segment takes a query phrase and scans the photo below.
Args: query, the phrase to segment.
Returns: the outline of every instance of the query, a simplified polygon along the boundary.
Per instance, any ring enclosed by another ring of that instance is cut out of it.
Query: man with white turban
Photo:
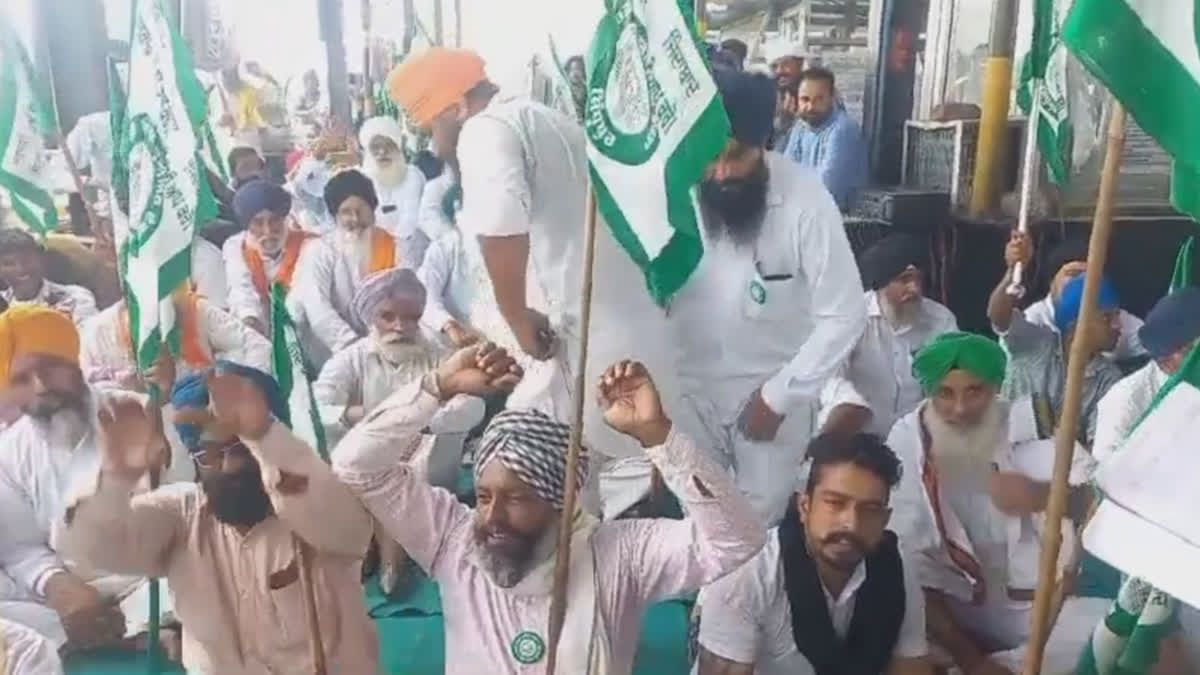
[[[377,211],[377,224],[396,238],[401,260],[414,269],[420,265],[430,238],[420,229],[418,216],[421,197],[425,184],[424,174],[407,163],[404,152],[405,141],[403,129],[395,119],[385,116],[377,116],[367,120],[360,129],[359,140],[364,152],[362,170],[373,181],[379,204]]]
[[[493,419],[483,434],[475,468],[476,509],[461,504],[451,493],[426,485],[409,463],[424,443],[421,434],[450,399],[461,394],[481,396],[514,387],[522,372],[505,350],[487,344],[461,349],[433,371],[401,388],[349,434],[334,453],[334,470],[416,562],[440,584],[446,628],[446,672],[515,675],[542,667],[548,655],[548,617],[566,478],[580,485],[586,480],[586,455],[581,456],[575,475],[567,477],[569,426],[533,409],[507,410]],[[598,522],[577,506],[570,523],[571,562],[564,622],[557,654],[560,672],[629,675],[645,610],[653,602],[698,588],[730,572],[762,547],[766,535],[751,506],[731,482],[730,477],[666,417],[655,385],[641,363],[624,361],[611,366],[600,378],[598,396],[607,425],[638,443],[683,504],[688,520],[645,519]]]

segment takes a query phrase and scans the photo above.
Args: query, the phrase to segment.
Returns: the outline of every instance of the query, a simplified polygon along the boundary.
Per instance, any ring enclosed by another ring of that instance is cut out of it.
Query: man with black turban
[[[465,507],[449,492],[428,486],[410,462],[430,440],[421,434],[450,400],[461,394],[481,396],[512,388],[523,373],[505,350],[486,344],[463,348],[433,371],[401,388],[354,429],[334,452],[334,469],[410,556],[440,584],[446,625],[446,672],[515,674],[541,668],[548,656],[547,620],[566,481],[582,486],[588,477],[590,452],[583,453],[573,475],[566,475],[570,426],[532,409],[509,409],[495,417],[483,433],[475,464],[476,509]],[[570,523],[570,580],[558,660],[560,672],[630,674],[644,610],[654,601],[699,588],[733,570],[761,548],[765,535],[748,502],[738,492],[726,473],[666,418],[657,388],[642,364],[625,360],[608,368],[600,379],[597,396],[607,425],[638,444],[683,504],[688,520],[645,519],[598,522],[577,504]]]
[[[827,432],[852,433],[865,430],[885,436],[895,420],[914,409],[923,396],[911,374],[911,355],[938,335],[957,330],[956,320],[949,308],[923,296],[927,252],[923,240],[913,235],[893,234],[877,242],[862,254],[858,263],[864,282],[867,313],[866,327],[841,371],[824,386],[821,398],[822,410],[819,422]]]
[[[669,308],[678,347],[676,364],[686,393],[680,424],[704,443],[724,465],[736,467],[736,481],[768,524],[780,521],[789,497],[797,491],[801,456],[815,430],[811,427],[822,386],[846,358],[863,331],[865,313],[862,289],[837,207],[816,173],[798,166],[765,147],[773,127],[775,88],[767,76],[720,71],[714,74],[733,132],[723,152],[708,167],[700,189],[705,255]]]
[[[408,264],[399,258],[395,238],[375,223],[378,200],[372,181],[358,170],[350,169],[334,175],[324,187],[324,200],[336,223],[334,230],[325,234],[301,256],[294,293],[307,327],[318,344],[316,355],[310,354],[318,363],[323,363],[328,355],[346,348],[363,334],[353,317],[351,305],[361,279],[373,273]]]
[[[917,409],[897,421],[886,442],[904,462],[901,483],[892,501],[892,526],[916,564],[924,591],[929,640],[947,653],[961,672],[994,675],[1019,671],[1020,657],[1029,632],[1033,590],[1036,586],[1043,514],[1048,498],[1053,440],[1044,440],[1033,420],[1032,405],[1028,398],[1011,402],[998,396],[1006,375],[1007,357],[995,340],[969,333],[951,331],[936,338],[913,357],[913,374],[927,396]],[[1086,482],[1095,464],[1087,453],[1078,448],[1070,479],[1069,515],[1078,520],[1086,514],[1092,495]],[[1058,649],[1056,640],[1076,640],[1096,624],[1087,620],[1057,627],[1047,653],[1070,651],[1073,660],[1081,647]]]
[[[223,248],[226,274],[230,287],[229,312],[266,336],[270,325],[270,300],[271,286],[278,281],[287,291],[291,288],[300,257],[306,246],[315,236],[296,227],[291,215],[292,197],[286,190],[268,181],[259,179],[244,184],[234,196],[233,206],[238,223],[245,230],[226,239]]]
[[[175,614],[184,626],[183,664],[188,672],[222,673],[313,672],[300,567],[301,541],[311,564],[311,586],[322,633],[325,658],[331,673],[378,673],[378,641],[363,600],[360,573],[371,530],[371,520],[356,497],[340,482],[314,450],[288,430],[288,407],[274,379],[264,372],[227,362],[217,362],[215,368],[181,378],[172,389],[170,401],[175,410],[174,426],[187,447],[199,477],[199,484],[174,485],[131,496],[132,487],[162,460],[162,430],[141,403],[113,405],[100,411],[100,468],[89,481],[92,490],[69,505],[56,528],[65,551],[96,568],[166,578],[173,594]]]

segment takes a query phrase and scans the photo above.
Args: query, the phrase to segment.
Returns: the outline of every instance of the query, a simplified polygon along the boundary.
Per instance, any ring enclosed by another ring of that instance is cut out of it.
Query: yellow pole
[[[700,39],[705,40],[708,27],[706,4],[707,0],[695,0],[694,11],[694,15],[697,33]]]
[[[989,54],[984,70],[982,109],[969,208],[970,215],[979,216],[993,208],[997,201],[997,182],[1005,160],[1004,150],[1012,80],[1012,58],[1014,46],[1017,0],[995,0],[989,43]]]

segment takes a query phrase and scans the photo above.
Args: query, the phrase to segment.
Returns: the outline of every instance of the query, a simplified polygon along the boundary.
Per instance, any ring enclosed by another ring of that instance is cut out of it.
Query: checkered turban
[[[506,410],[495,416],[483,433],[475,466],[475,477],[477,481],[489,462],[498,461],[533,489],[539,497],[550,503],[559,511],[564,507],[564,482],[570,433],[570,427],[536,410]],[[588,470],[587,449],[582,447],[575,477],[577,489],[582,489]]]

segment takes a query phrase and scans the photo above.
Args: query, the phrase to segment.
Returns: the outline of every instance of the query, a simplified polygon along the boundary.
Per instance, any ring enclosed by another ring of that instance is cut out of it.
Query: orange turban
[[[421,126],[426,126],[439,114],[461,99],[467,92],[486,79],[483,59],[471,50],[433,47],[425,51],[410,57],[393,69],[387,79],[388,92],[393,101],[406,109],[412,119]]]
[[[79,359],[80,341],[78,333],[71,319],[57,310],[34,304],[15,304],[0,314],[0,385],[8,385],[11,367],[16,357],[23,354],[34,353],[54,356],[77,364]]]

